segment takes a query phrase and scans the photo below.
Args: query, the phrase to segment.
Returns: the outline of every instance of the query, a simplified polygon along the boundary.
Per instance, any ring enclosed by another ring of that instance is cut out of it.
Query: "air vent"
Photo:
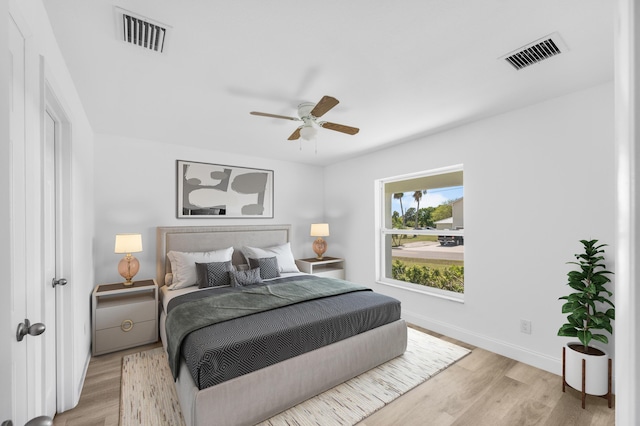
[[[505,55],[500,58],[505,60],[517,70],[519,70],[535,64],[549,58],[557,55],[568,50],[560,35],[556,32],[533,42]]]
[[[157,22],[146,17],[115,7],[117,35],[118,39],[144,49],[161,53],[166,50],[168,37],[171,27],[167,25]]]

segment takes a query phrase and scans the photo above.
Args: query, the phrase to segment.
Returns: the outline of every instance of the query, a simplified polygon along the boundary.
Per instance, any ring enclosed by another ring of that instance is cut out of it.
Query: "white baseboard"
[[[75,376],[68,370],[64,370],[70,374],[62,373],[68,376],[57,380],[61,380],[64,382],[62,386],[62,395],[58,394],[58,401],[57,412],[60,413],[73,409],[78,405],[88,370],[91,359],[91,351],[89,347],[86,355],[81,376],[77,382],[75,382]]]
[[[79,402],[86,377],[91,359],[91,349],[90,347],[86,357],[86,358],[81,378],[80,378],[76,391],[77,392],[74,396],[74,408]]]
[[[408,322],[427,329],[495,353],[558,375],[562,375],[562,361],[561,357],[553,357],[501,340],[464,329],[463,328],[417,314],[411,312],[403,311],[402,317]]]

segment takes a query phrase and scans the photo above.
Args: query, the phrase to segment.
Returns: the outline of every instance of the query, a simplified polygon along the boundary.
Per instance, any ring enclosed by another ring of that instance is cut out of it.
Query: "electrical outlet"
[[[531,325],[531,321],[522,319],[520,321],[520,329],[521,333],[530,334],[532,333]]]

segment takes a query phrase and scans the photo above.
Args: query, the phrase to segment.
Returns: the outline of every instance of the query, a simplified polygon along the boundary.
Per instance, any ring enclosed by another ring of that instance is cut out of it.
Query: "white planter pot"
[[[582,353],[571,348],[570,345],[574,345],[582,346],[581,342],[570,342],[565,345],[565,364],[564,368],[565,374],[565,380],[567,384],[578,391],[582,391],[582,360],[586,360],[585,371],[585,391],[587,394],[599,396],[607,395],[609,391],[609,377],[608,356],[603,351],[601,355],[591,355]]]

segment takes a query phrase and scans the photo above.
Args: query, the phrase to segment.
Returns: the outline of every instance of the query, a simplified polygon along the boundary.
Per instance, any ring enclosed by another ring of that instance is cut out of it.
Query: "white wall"
[[[96,229],[94,266],[95,265],[96,284],[122,281],[116,269],[122,255],[113,253],[116,233],[142,233],[144,251],[135,255],[141,263],[137,278],[155,278],[155,245],[157,226],[187,226],[265,224],[292,224],[292,251],[296,257],[308,257],[312,255],[311,245],[314,239],[308,236],[311,223],[323,220],[323,168],[222,152],[224,145],[213,142],[211,151],[145,140],[100,134],[96,136],[95,157]],[[274,219],[176,219],[176,159],[274,170]]]
[[[328,167],[325,172],[325,217],[331,224],[334,255],[345,256],[348,280],[372,286],[378,291],[402,300],[404,318],[414,323],[556,373],[561,373],[561,348],[566,339],[555,336],[564,318],[558,298],[567,293],[566,274],[572,267],[564,263],[574,260],[573,254],[581,251],[580,239],[597,239],[608,244],[607,265],[615,271],[615,201],[613,84],[605,84],[430,136]],[[465,208],[465,301],[461,304],[376,283],[374,211],[374,179],[427,170],[460,163],[464,164]],[[520,318],[532,321],[532,335],[521,334],[519,330]],[[610,338],[609,353],[614,348]]]

